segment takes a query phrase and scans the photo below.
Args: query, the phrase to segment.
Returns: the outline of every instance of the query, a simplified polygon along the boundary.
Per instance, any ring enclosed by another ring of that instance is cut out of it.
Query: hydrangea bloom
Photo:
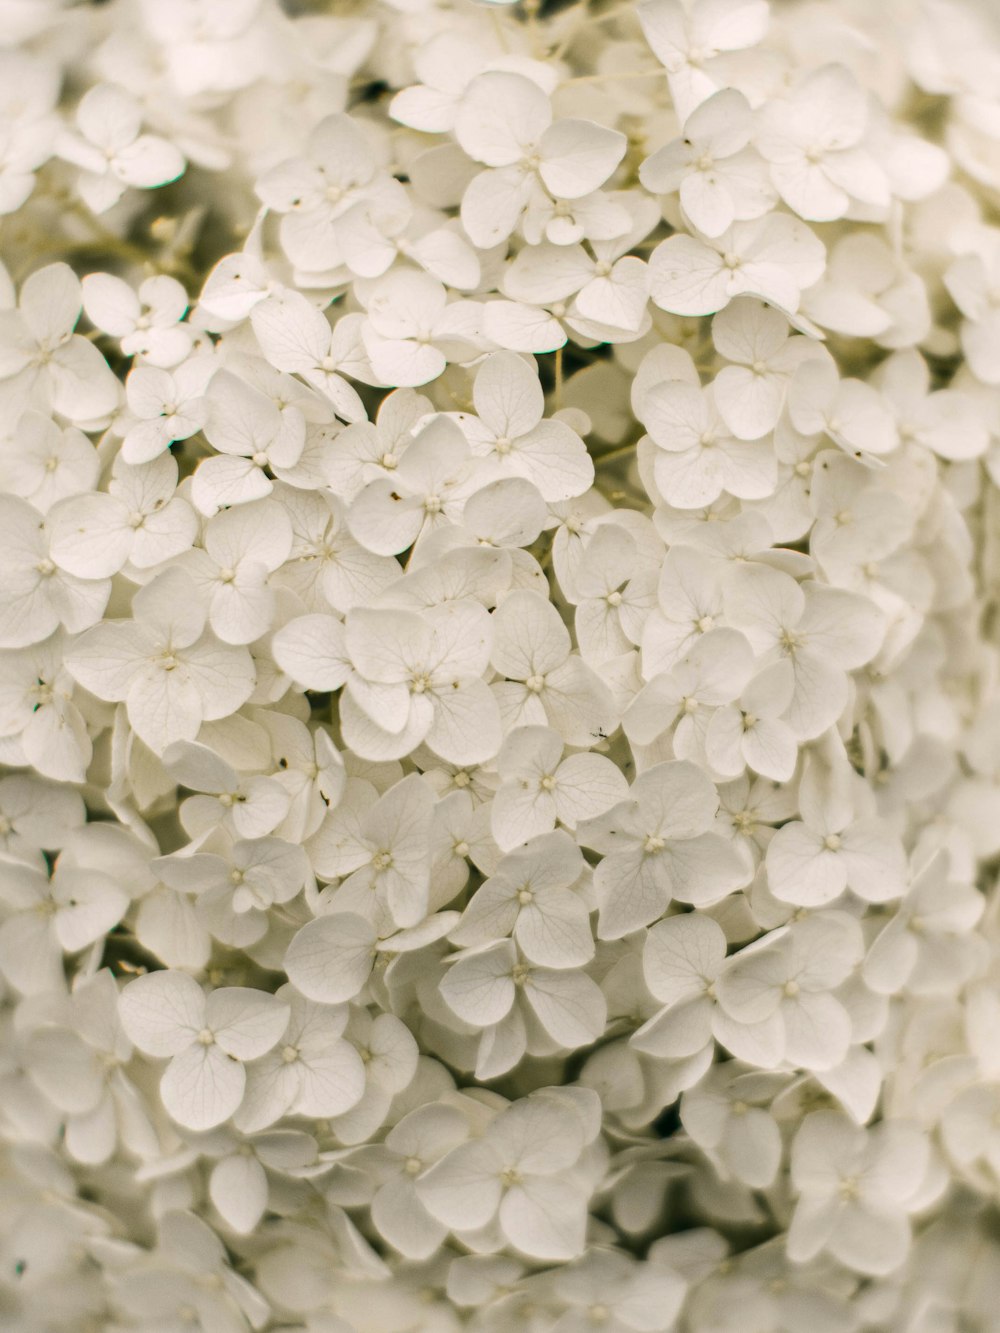
[[[922,1333],[995,1328],[1000,1151],[1000,682],[1000,23],[976,0],[785,0],[357,0],[0,0],[0,1287],[0,1323],[12,1332],[557,1333]]]

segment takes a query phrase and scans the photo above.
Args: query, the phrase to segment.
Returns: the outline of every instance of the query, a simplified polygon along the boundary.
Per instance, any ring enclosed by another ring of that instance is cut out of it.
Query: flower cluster
[[[994,1328],[1000,1185],[1000,958],[1000,24],[972,0],[775,0],[367,0],[349,7],[320,0],[0,1],[0,964],[0,1323],[12,1333],[458,1333],[801,1333]]]

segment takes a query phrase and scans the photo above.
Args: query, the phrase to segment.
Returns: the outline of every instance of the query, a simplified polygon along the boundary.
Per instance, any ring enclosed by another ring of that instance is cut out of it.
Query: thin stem
[[[621,73],[610,72],[573,77],[562,81],[559,86],[563,87],[616,80],[628,80],[664,77],[667,72],[664,68],[650,71],[629,71]]]
[[[555,382],[554,397],[556,410],[560,410],[562,406],[563,390],[563,347],[555,349],[554,374]]]
[[[594,25],[613,20],[627,13],[634,12],[634,5],[631,0],[627,3],[615,6],[597,15],[590,14],[588,0],[583,0],[582,4],[578,6],[578,20],[571,28],[551,54],[551,59],[560,59],[586,25]]]
[[[494,8],[489,11],[492,24],[498,43],[505,54],[509,53],[509,45],[504,27],[500,20],[499,12]]]
[[[100,236],[74,242],[58,241],[35,248],[30,261],[32,268],[38,258],[57,253],[62,257],[99,252],[114,255],[143,266],[155,266],[150,256],[138,246],[113,236],[113,232],[107,234],[110,239]]]
[[[618,446],[594,458],[594,463],[595,467],[600,467],[607,463],[629,455],[635,453],[637,447],[636,443],[631,443],[626,445]]]
[[[535,59],[540,59],[545,55],[539,38],[538,15],[542,0],[523,0],[522,7],[527,19],[527,23],[531,44],[532,54]]]

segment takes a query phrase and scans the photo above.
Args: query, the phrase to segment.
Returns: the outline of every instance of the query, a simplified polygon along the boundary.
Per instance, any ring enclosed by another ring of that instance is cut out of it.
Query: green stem
[[[632,443],[616,447],[594,458],[594,462],[595,468],[605,465],[604,464],[635,453],[638,444]]]

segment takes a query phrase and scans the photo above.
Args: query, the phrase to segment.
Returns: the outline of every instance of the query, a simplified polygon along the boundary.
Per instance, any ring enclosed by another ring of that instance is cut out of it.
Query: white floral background
[[[0,1327],[14,1333],[989,1333],[1000,1328],[1000,605],[1000,12],[986,0],[80,0],[0,0],[0,903]]]

